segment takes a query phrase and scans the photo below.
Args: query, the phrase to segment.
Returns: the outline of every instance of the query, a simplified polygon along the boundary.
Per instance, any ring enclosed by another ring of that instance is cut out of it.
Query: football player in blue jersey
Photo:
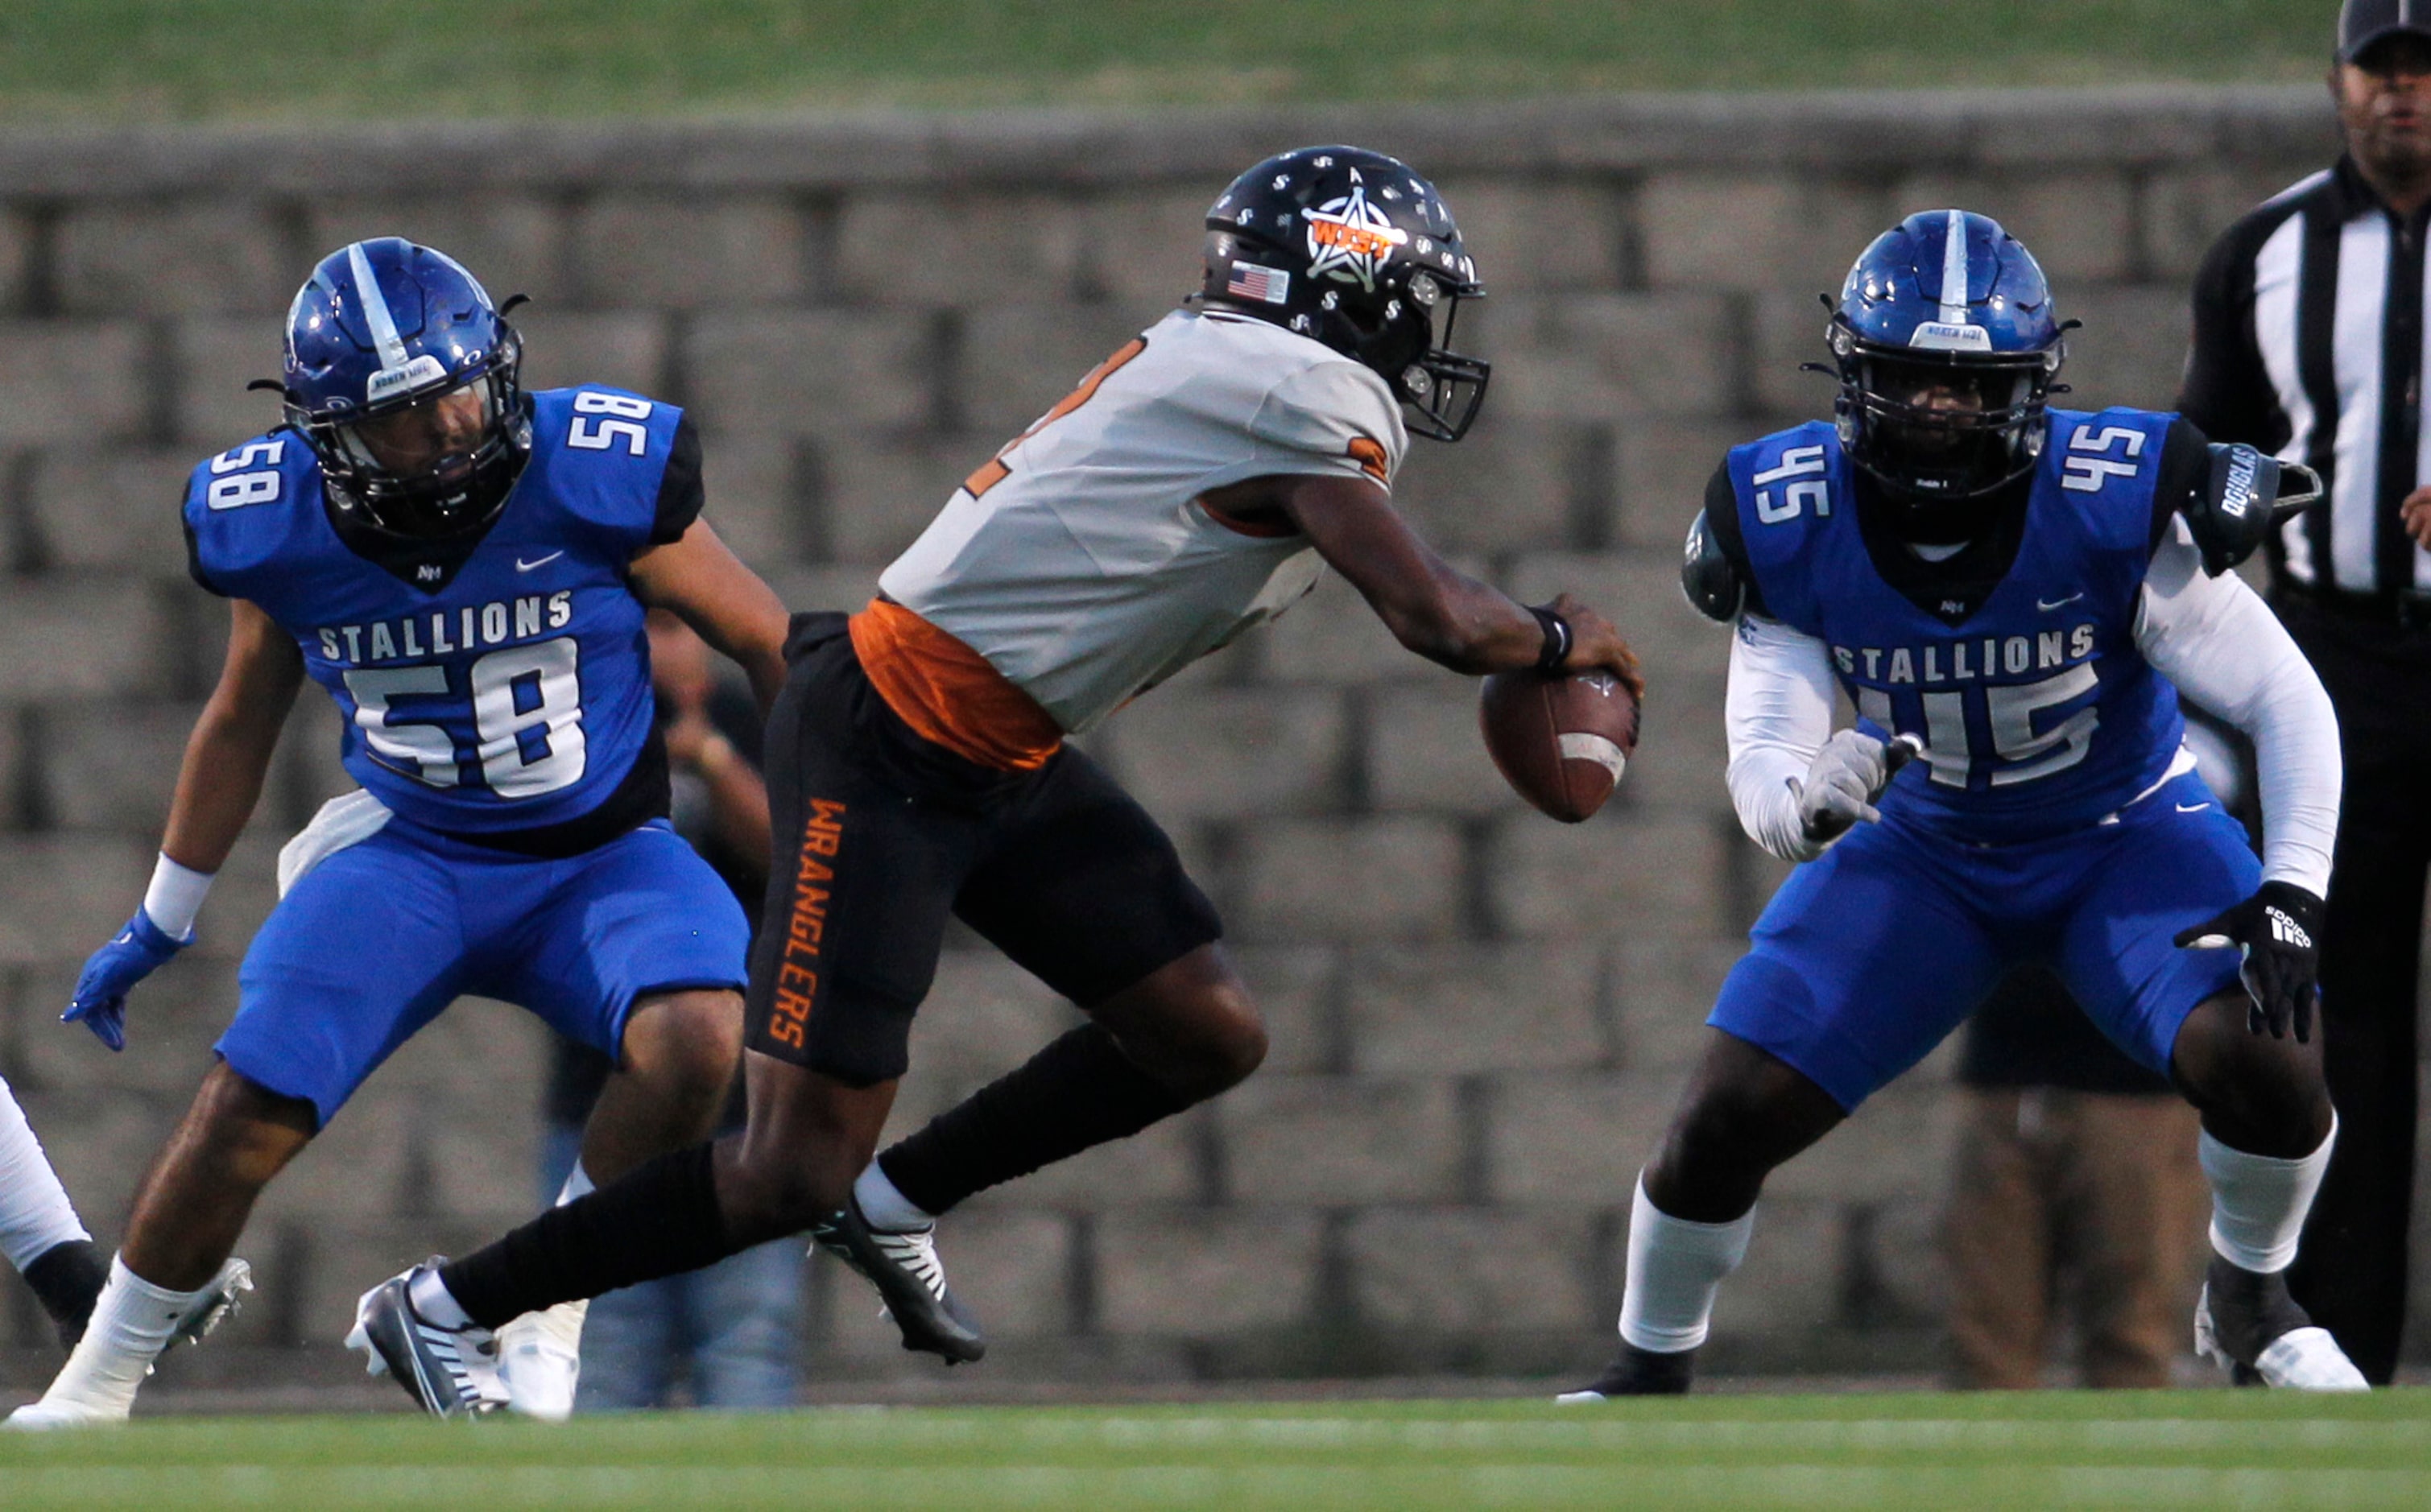
[[[279,731],[305,677],[322,684],[344,718],[344,764],[360,788],[334,800],[279,853],[280,900],[243,959],[239,1007],[190,1111],[145,1179],[86,1335],[47,1393],[11,1421],[33,1427],[120,1420],[162,1344],[226,1294],[243,1264],[228,1258],[258,1195],[392,1051],[462,994],[517,1002],[619,1064],[588,1130],[569,1196],[709,1133],[739,1054],[747,924],[728,888],[669,828],[666,755],[654,730],[645,606],[665,606],[746,669],[764,705],[782,682],[783,607],[704,522],[698,438],[678,408],[600,386],[528,393],[518,382],[521,339],[470,273],[435,250],[389,237],[347,245],[320,262],[290,309],[282,382],[285,423],[195,467],[183,506],[193,577],[232,603],[232,630],[223,675],[187,746],[153,882],[127,926],[87,965],[66,1015],[120,1049],[127,991],[192,939],[196,909],[255,806]],[[573,1313],[518,1320],[533,1337],[500,1340],[514,1405],[545,1417],[569,1410],[580,1315]]]
[[[1762,1182],[1935,1047],[2012,965],[2049,965],[2108,1037],[2176,1085],[2201,1112],[2214,1252],[2196,1322],[2199,1346],[2244,1378],[2304,1389],[2362,1389],[2356,1369],[2288,1298],[2284,1277],[2337,1131],[2313,1034],[2315,949],[2339,803],[2338,735],[2326,695],[2276,620],[2228,569],[2257,546],[2281,498],[2279,463],[2248,448],[2213,445],[2173,414],[2050,409],[2064,333],[2035,260],[1991,219],[1953,210],[1914,215],[1872,243],[1853,268],[1827,330],[1840,384],[1836,424],[1810,423],[1730,451],[1690,535],[1685,582],[1698,608],[1735,627],[1726,708],[1731,797],[1751,836],[1796,868],[1763,915],[1713,1009],[1702,1056],[1635,1196],[1618,1358],[1572,1401],[1686,1390],[1718,1285],[1744,1254]],[[2257,751],[2266,835],[2259,865],[2182,747],[2181,695],[2246,732]],[[1833,731],[1835,687],[1854,702],[1855,727]]]

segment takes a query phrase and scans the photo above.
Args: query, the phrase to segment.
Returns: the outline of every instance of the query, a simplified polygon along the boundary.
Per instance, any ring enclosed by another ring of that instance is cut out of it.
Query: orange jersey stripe
[[[875,598],[847,623],[855,652],[871,682],[891,708],[917,734],[973,763],[1002,770],[1026,771],[1041,767],[1060,748],[1065,732],[1032,698],[969,647],[913,611],[885,598]]]
[[[1387,465],[1387,454],[1381,444],[1368,437],[1362,435],[1353,438],[1348,445],[1348,454],[1358,462],[1366,473],[1380,483],[1390,485],[1390,477]]]

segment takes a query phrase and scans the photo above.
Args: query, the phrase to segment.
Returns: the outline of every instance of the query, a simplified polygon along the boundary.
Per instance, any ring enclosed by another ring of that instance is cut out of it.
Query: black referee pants
[[[2323,680],[2339,714],[2344,761],[2344,790],[2322,947],[2321,976],[2326,1075],[2339,1120],[2339,1142],[2289,1278],[2292,1293],[2375,1386],[2391,1381],[2404,1333],[2408,1283],[2407,1247],[2416,1154],[2419,1073],[2417,998],[2427,871],[2431,869],[2431,631],[2334,616],[2309,605],[2282,603],[2281,616]]]

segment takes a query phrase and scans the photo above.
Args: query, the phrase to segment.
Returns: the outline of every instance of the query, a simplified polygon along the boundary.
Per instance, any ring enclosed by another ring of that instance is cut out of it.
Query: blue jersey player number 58
[[[485,785],[503,798],[525,798],[550,793],[579,781],[585,769],[586,744],[582,728],[577,643],[571,636],[495,650],[471,664],[467,678],[477,742],[475,753]],[[410,715],[414,700],[451,700],[464,696],[451,686],[446,665],[427,664],[406,667],[349,670],[344,680],[356,706],[355,720],[376,760],[435,787],[454,787],[461,781],[453,742],[447,731],[436,723],[416,723]]]

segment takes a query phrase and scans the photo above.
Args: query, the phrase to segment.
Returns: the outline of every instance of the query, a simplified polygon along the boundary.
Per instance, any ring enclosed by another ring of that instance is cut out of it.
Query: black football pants
[[[2405,1328],[2418,1106],[2417,998],[2427,869],[2431,869],[2431,632],[2327,619],[2317,611],[2283,606],[2280,612],[2331,692],[2340,725],[2346,776],[2320,969],[2326,1076],[2339,1120],[2339,1141],[2288,1280],[2295,1298],[2376,1386],[2391,1381]]]

